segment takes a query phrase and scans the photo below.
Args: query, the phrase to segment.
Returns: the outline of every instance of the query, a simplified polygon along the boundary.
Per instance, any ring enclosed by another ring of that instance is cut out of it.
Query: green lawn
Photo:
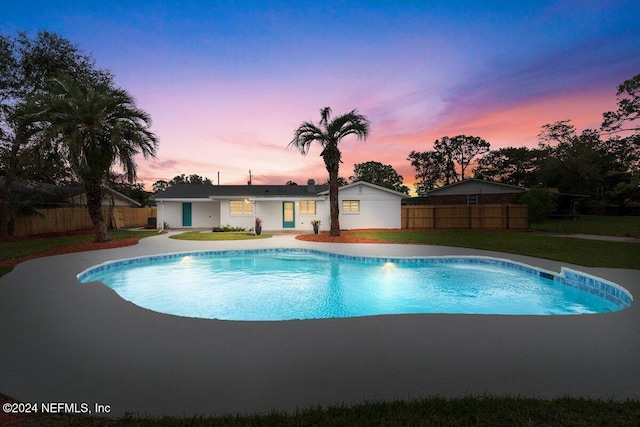
[[[20,258],[25,256],[38,254],[53,249],[80,243],[89,243],[95,240],[95,234],[82,234],[84,235],[52,237],[13,241],[0,242],[0,261],[9,260],[15,258]],[[127,238],[138,237],[142,238],[154,236],[160,234],[155,230],[143,230],[139,231],[119,230],[113,230],[108,233],[111,240],[119,240]],[[13,269],[13,266],[0,266],[0,277]]]
[[[204,232],[192,231],[170,236],[171,239],[184,240],[209,241],[245,240],[252,240],[269,238],[272,236],[267,234],[256,235],[246,232]]]
[[[498,397],[447,399],[434,397],[425,400],[384,403],[369,403],[350,406],[337,406],[326,409],[313,408],[301,410],[292,416],[277,413],[261,416],[230,416],[214,418],[201,417],[148,419],[129,416],[116,420],[107,420],[74,416],[29,418],[33,425],[70,426],[74,425],[139,426],[340,426],[348,425],[405,426],[411,425],[430,426],[563,426],[567,425],[586,426],[635,426],[640,424],[640,400],[621,402],[567,398],[551,400]],[[378,240],[382,242],[440,245],[474,248],[526,255],[588,266],[640,269],[640,243],[624,243],[556,237],[549,233],[534,232],[474,231],[407,231],[349,232],[349,234]],[[93,240],[94,235],[85,235],[0,243],[0,261],[41,252],[56,247]],[[210,233],[186,232],[171,238],[194,240],[266,239],[269,235],[254,236],[247,233]],[[144,237],[158,235],[156,231],[114,231],[109,234],[113,240],[129,237]]]
[[[549,233],[529,232],[455,230],[431,230],[429,231],[375,231],[349,232],[350,235],[378,240],[382,242],[424,244],[472,248],[518,254],[548,259],[586,266],[597,267],[640,269],[640,243],[613,242],[554,236]]]
[[[601,235],[622,236],[640,237],[640,216],[589,216],[583,215],[578,216],[573,219],[555,219],[549,220],[541,224],[532,225],[533,229],[558,233],[580,233]]]
[[[640,401],[619,402],[576,398],[562,398],[553,400],[489,397],[448,399],[434,397],[421,400],[384,403],[368,403],[351,406],[333,406],[326,409],[316,408],[300,410],[291,415],[276,413],[251,416],[196,417],[180,418],[171,417],[155,418],[139,418],[135,416],[126,416],[117,420],[109,420],[90,417],[75,416],[31,415],[29,420],[34,422],[27,425],[68,426],[122,426],[135,427],[158,426],[182,426],[257,427],[276,426],[280,427],[317,426],[379,426],[383,427],[406,426],[488,426],[497,427],[528,426],[613,426],[618,427],[637,426],[640,419]]]

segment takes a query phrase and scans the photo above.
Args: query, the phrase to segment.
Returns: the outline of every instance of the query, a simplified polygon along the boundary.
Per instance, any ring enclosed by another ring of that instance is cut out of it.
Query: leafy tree
[[[168,186],[180,184],[186,184],[207,185],[212,185],[212,181],[209,178],[200,176],[201,175],[193,174],[187,176],[184,174],[176,176],[171,180],[169,181]]]
[[[610,193],[610,197],[611,201],[619,206],[625,206],[627,203],[635,201],[640,201],[640,175],[633,176],[629,181],[626,181],[617,183]]]
[[[67,176],[62,169],[64,161],[56,157],[57,151],[38,137],[39,130],[33,120],[32,109],[34,96],[41,95],[50,90],[51,80],[58,75],[65,74],[78,81],[89,81],[109,85],[113,79],[111,73],[96,68],[93,59],[83,53],[69,41],[54,33],[41,31],[33,38],[23,31],[14,38],[0,34],[0,114],[0,172],[5,178],[1,196],[0,213],[0,235],[7,235],[10,210],[11,187],[15,179],[33,177],[55,181]]]
[[[339,187],[341,187],[349,184],[349,182],[346,178],[338,176],[340,177],[337,178],[338,186]],[[329,180],[327,177],[327,179],[319,183],[318,185],[329,185]]]
[[[490,148],[490,144],[480,137],[463,135],[459,135],[450,138],[445,136],[440,140],[434,141],[434,148],[436,152],[440,153],[445,162],[445,184],[465,180],[465,173],[473,160],[477,156],[488,152]],[[460,171],[458,175],[457,169]]]
[[[526,147],[508,147],[490,151],[477,160],[477,164],[474,170],[474,177],[480,179],[504,183],[517,186],[532,187],[538,183],[537,173],[539,165],[539,159],[541,155],[541,151],[536,149],[530,149]]]
[[[419,152],[413,151],[409,154],[408,159],[416,171],[415,180],[415,187],[417,194],[422,195],[433,189],[442,182],[444,173],[443,166],[439,153],[432,151]]]
[[[297,183],[291,180],[290,180],[286,182],[285,185],[290,186],[298,185],[297,184]]]
[[[527,205],[528,209],[529,224],[540,223],[544,221],[552,214],[556,207],[557,203],[555,196],[546,189],[538,187],[535,187],[521,194],[518,198],[518,202]]]
[[[195,174],[188,175],[182,174],[176,176],[169,181],[161,180],[156,181],[152,184],[153,192],[158,193],[164,191],[168,188],[174,185],[186,184],[205,185],[212,185],[211,179]]]
[[[109,179],[108,185],[113,189],[145,206],[149,205],[149,197],[151,194],[144,189],[144,183],[140,181],[135,181],[131,182],[125,174],[115,173],[111,173]]]
[[[68,160],[70,168],[84,187],[87,197],[87,207],[96,232],[96,242],[109,241],[102,212],[103,188],[114,165],[120,165],[130,182],[134,180],[136,173],[135,154],[142,153],[145,158],[155,156],[158,141],[156,137],[149,129],[151,120],[148,114],[135,106],[133,98],[124,90],[102,85],[79,84],[71,79],[56,79],[54,92],[42,98],[38,116],[45,125],[46,134],[57,142],[60,153]]]
[[[603,116],[602,130],[606,132],[613,133],[629,131],[637,135],[640,131],[640,74],[639,74],[619,85],[617,93],[618,103],[618,109],[615,111],[605,112]],[[636,139],[636,142],[640,143],[640,141]]]
[[[466,172],[476,157],[489,151],[490,144],[482,138],[473,136],[460,135],[452,137],[445,137],[435,141],[433,151],[419,152],[412,151],[408,158],[416,171],[416,189],[419,194],[423,194],[439,185],[445,185],[464,180]]]
[[[354,175],[350,177],[350,182],[364,181],[400,192],[407,194],[409,194],[409,188],[403,185],[403,177],[397,173],[395,169],[390,165],[385,165],[379,162],[371,161],[363,163],[354,164]]]
[[[612,201],[620,205],[640,199],[640,142],[640,73],[619,85],[617,93],[618,107],[616,111],[604,112],[603,117],[602,130],[606,135],[617,134],[617,136],[611,138],[606,141],[607,151],[618,158],[620,163],[624,164],[628,169],[628,179],[620,182],[615,185],[610,195]]]
[[[169,187],[169,183],[167,181],[163,180],[158,180],[152,184],[153,193],[158,193],[164,191]]]
[[[610,195],[612,190],[621,182],[628,181],[632,177],[627,161],[629,156],[622,155],[612,148],[617,147],[616,140],[608,141],[603,141],[599,132],[588,128],[579,135],[570,121],[561,121],[553,124],[545,125],[539,136],[540,146],[544,153],[540,166],[540,180],[547,187],[555,187],[564,193],[577,193],[591,196],[592,205],[599,199],[598,195],[605,194]]]
[[[317,125],[310,122],[303,122],[294,132],[294,137],[289,145],[298,149],[303,156],[307,154],[312,143],[318,143],[323,148],[320,155],[323,159],[329,175],[330,221],[330,236],[340,236],[338,197],[338,191],[339,185],[338,181],[339,167],[341,160],[341,153],[338,146],[342,139],[350,135],[355,135],[358,140],[365,140],[369,132],[370,122],[365,116],[358,113],[355,109],[348,113],[332,118],[330,108],[326,107],[320,110],[321,119]]]

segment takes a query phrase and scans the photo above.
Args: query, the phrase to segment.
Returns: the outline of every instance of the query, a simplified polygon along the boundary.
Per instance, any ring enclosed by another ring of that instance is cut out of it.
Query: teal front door
[[[295,207],[294,202],[283,202],[283,228],[295,228]]]
[[[184,202],[182,205],[182,226],[184,227],[188,226],[192,226],[192,203],[188,202]]]

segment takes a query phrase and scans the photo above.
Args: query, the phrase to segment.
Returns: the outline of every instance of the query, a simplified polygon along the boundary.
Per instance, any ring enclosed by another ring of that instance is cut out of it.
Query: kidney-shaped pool
[[[200,318],[234,320],[280,320],[349,317],[389,314],[430,313],[471,314],[547,315],[601,313],[625,309],[634,299],[626,289],[612,282],[565,268],[559,274],[503,259],[471,256],[467,257],[388,258],[349,256],[312,250],[290,249],[211,251],[168,254],[108,262],[88,269],[78,275],[78,280],[83,283],[99,281],[112,288],[123,298],[139,306],[167,314]]]

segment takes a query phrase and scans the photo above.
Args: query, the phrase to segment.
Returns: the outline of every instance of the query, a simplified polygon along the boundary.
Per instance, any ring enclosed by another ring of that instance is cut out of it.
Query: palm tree
[[[331,110],[328,106],[320,110],[321,118],[317,126],[310,122],[304,122],[295,130],[293,140],[288,144],[299,150],[302,155],[306,155],[313,141],[319,143],[323,149],[320,155],[323,159],[329,175],[330,221],[330,236],[340,236],[338,198],[338,181],[339,165],[341,161],[341,153],[338,147],[339,142],[348,135],[354,135],[360,140],[365,140],[368,135],[370,122],[365,116],[358,113],[355,109],[348,113],[331,119]]]
[[[96,234],[96,242],[109,241],[107,229],[102,212],[102,205],[104,186],[113,165],[119,165],[132,183],[136,175],[135,154],[142,153],[145,158],[155,157],[158,139],[149,129],[151,121],[149,115],[144,111],[136,107],[133,99],[126,91],[106,86],[84,85],[68,79],[56,79],[54,93],[43,98],[39,115],[46,124],[47,135],[55,140],[62,156],[67,159],[70,169],[83,185],[87,196],[87,206]]]

